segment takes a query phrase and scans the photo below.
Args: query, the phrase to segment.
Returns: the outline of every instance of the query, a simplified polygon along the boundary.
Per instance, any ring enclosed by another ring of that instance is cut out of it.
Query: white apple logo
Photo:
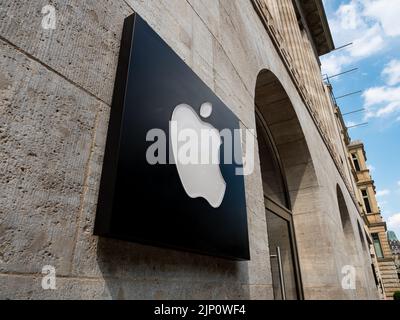
[[[202,121],[193,108],[185,104],[180,104],[174,108],[171,120],[170,139],[172,146],[174,159],[176,164],[179,176],[183,186],[188,196],[192,198],[204,197],[212,207],[217,208],[221,205],[226,191],[226,183],[221,173],[219,165],[219,151],[221,143],[221,138],[218,130],[208,123]],[[208,118],[212,112],[212,103],[205,103],[201,106],[200,115],[204,118]],[[193,138],[188,142],[178,138],[186,132],[186,137]],[[187,161],[186,157],[188,150],[191,154],[192,160],[196,159],[200,161]],[[211,144],[205,139],[205,135],[211,138]]]

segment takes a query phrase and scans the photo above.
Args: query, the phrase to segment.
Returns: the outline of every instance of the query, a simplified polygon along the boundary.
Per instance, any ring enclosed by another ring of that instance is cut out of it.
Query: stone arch
[[[356,292],[362,292],[363,290],[362,285],[365,281],[365,274],[363,268],[363,255],[359,253],[357,249],[356,236],[354,230],[352,221],[342,190],[337,183],[336,192],[341,223],[342,228],[343,232],[343,248],[342,259],[343,265],[350,265],[356,268]]]
[[[349,253],[354,254],[355,249],[354,246],[355,238],[354,231],[351,219],[343,193],[339,185],[337,185],[336,188],[338,205],[342,227],[347,244],[348,243],[347,247],[351,250],[350,251]]]
[[[337,192],[337,198],[342,226],[343,229],[346,237],[354,237],[350,214],[349,213],[345,199],[341,189],[339,185],[338,184],[336,188]]]
[[[344,246],[343,262],[356,268],[356,289],[353,293],[353,299],[357,296],[366,296],[366,291],[365,285],[371,278],[371,270],[368,264],[368,250],[363,232],[359,221],[356,217],[355,219],[357,227],[353,226],[353,222],[346,203],[342,190],[338,184],[336,188],[338,205],[342,227],[343,230]],[[358,240],[357,240],[355,228],[357,229],[360,239],[360,247],[358,247]]]
[[[255,91],[255,101],[257,136],[258,141],[261,171],[266,166],[261,141],[266,134],[269,138],[274,152],[276,156],[283,179],[283,187],[287,200],[285,207],[292,218],[293,233],[295,252],[300,272],[300,285],[305,298],[313,298],[313,291],[309,288],[318,286],[317,279],[312,275],[319,272],[315,266],[316,252],[321,252],[320,261],[324,260],[324,254],[318,246],[318,240],[321,230],[321,223],[318,216],[319,204],[319,186],[313,162],[301,124],[295,108],[291,101],[287,92],[280,81],[272,71],[263,70],[258,74]],[[263,181],[264,194],[267,192]],[[264,181],[266,175],[262,173]],[[300,104],[299,108],[305,107]],[[268,232],[270,238],[270,229]]]
[[[289,196],[289,208],[294,214],[315,211],[315,204],[310,195],[310,201],[301,203],[299,196],[302,198],[301,191],[309,188],[318,186],[318,182],[310,152],[298,117],[289,97],[286,91],[281,83],[274,73],[265,69],[259,73],[257,79],[255,97],[255,103],[257,116],[261,121],[264,128],[257,125],[257,132],[265,128],[268,130],[274,142],[279,159],[281,163],[287,189]]]
[[[368,249],[367,242],[366,242],[364,233],[359,221],[357,221],[357,225],[360,238],[361,244],[362,247],[364,251],[367,251]]]
[[[364,277],[363,279],[364,283],[376,283],[377,286],[377,281],[374,267],[371,259],[369,243],[367,239],[367,235],[359,220],[357,220],[357,227],[360,238],[361,244],[362,249],[360,253],[360,258],[361,268],[363,272]],[[367,294],[362,290],[357,290],[362,294]],[[361,269],[360,272],[361,274]]]

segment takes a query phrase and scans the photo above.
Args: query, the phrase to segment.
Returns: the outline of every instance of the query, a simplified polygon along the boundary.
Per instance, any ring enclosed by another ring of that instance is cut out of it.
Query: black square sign
[[[239,139],[228,139],[222,132],[234,135],[239,128],[239,120],[231,111],[145,22],[136,14],[126,18],[124,27],[101,182],[95,227],[95,235],[115,238],[152,245],[167,247],[238,260],[250,260],[249,252],[245,195],[243,176],[236,173],[239,166],[234,160],[229,162],[226,158],[235,158],[234,153],[242,153]],[[208,131],[212,133],[210,140],[218,143],[210,143],[210,149],[200,147],[193,153],[184,148],[185,136],[193,147],[192,133]],[[202,158],[206,150],[214,151],[217,144],[217,163]],[[233,151],[227,147],[229,142],[234,146]],[[203,160],[195,164],[196,157]]]

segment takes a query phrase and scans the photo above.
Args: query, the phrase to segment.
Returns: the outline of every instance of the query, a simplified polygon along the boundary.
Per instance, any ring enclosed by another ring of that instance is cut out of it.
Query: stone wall
[[[0,298],[127,299],[191,298],[206,299],[246,298],[273,299],[269,261],[268,241],[259,168],[245,180],[252,261],[248,262],[234,262],[181,252],[144,246],[92,236],[97,197],[121,33],[124,18],[134,12],[139,13],[181,57],[237,115],[245,127],[255,129],[254,94],[258,74],[262,69],[270,70],[275,74],[290,98],[307,142],[314,172],[317,179],[305,187],[309,192],[296,193],[298,209],[312,199],[313,209],[298,215],[295,220],[305,297],[318,299],[375,298],[376,294],[368,258],[362,249],[360,240],[356,244],[359,254],[349,262],[357,266],[359,286],[355,292],[341,289],[341,267],[349,263],[345,254],[346,244],[341,226],[336,193],[337,183],[341,187],[356,231],[357,210],[330,155],[280,58],[250,2],[246,0],[87,0],[51,0],[22,1],[4,0],[0,12],[0,189]],[[57,290],[43,290],[41,286],[43,265],[55,266],[57,274]],[[55,31],[41,28],[43,6],[49,4],[56,8],[57,24]],[[306,174],[301,180],[307,185]]]

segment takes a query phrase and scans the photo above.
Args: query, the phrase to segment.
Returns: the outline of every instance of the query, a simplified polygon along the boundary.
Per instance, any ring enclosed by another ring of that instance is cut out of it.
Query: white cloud
[[[356,30],[363,27],[366,27],[366,25],[360,14],[360,3],[357,1],[352,1],[347,4],[342,4],[336,12],[337,18],[341,28],[349,30]]]
[[[382,72],[382,77],[386,78],[386,81],[388,85],[393,86],[399,83],[400,83],[400,60],[392,60],[387,64]]]
[[[400,86],[399,88],[377,87],[373,87],[363,92],[363,96],[365,99],[365,103],[366,107],[369,107],[380,103],[389,102],[395,102],[400,100]]]
[[[390,190],[386,189],[385,190],[381,190],[377,191],[376,195],[377,197],[381,197],[389,195],[391,193]]]
[[[347,123],[346,121],[346,126],[347,128],[352,127],[358,124],[352,121],[348,121]]]
[[[400,12],[400,6],[397,0],[364,0],[365,4],[364,15],[375,19],[378,21],[387,35],[392,37],[400,35],[400,26],[399,22]]]
[[[393,102],[389,104],[385,107],[379,109],[376,114],[377,117],[381,117],[389,115],[396,111],[400,110],[400,101],[396,102]]]
[[[350,63],[351,59],[350,57],[342,55],[336,54],[332,54],[321,58],[322,63],[322,67],[321,70],[322,74],[332,76],[338,74],[342,71],[343,65],[346,65]]]
[[[378,201],[378,206],[382,211],[382,209],[386,211],[384,208],[389,203],[386,201]]]
[[[394,115],[400,111],[400,87],[373,87],[366,90],[363,94],[364,101],[364,105],[366,109],[366,118],[382,117],[386,117],[390,115]]]
[[[400,181],[397,182],[398,186],[400,186]]]
[[[400,213],[396,213],[398,214],[394,214],[389,217],[388,216],[387,223],[389,229],[400,229]]]
[[[369,164],[367,167],[370,172],[376,171],[375,170],[376,168],[372,165]]]
[[[400,6],[397,0],[352,0],[347,3],[341,5],[333,15],[329,21],[330,27],[337,46],[348,44],[352,41],[352,45],[340,51],[321,58],[323,73],[330,75],[340,73],[344,68],[356,63],[361,59],[372,56],[391,46],[394,37],[400,36],[400,24],[398,21],[400,18]]]
[[[362,58],[370,56],[377,53],[384,48],[384,39],[382,35],[381,29],[378,25],[374,25],[374,26],[366,30],[366,32],[361,37],[354,40],[353,44],[348,50],[351,56],[357,58]]]
[[[340,5],[337,10],[329,20],[330,28],[336,41],[338,45],[343,45],[352,42],[360,37],[360,35],[364,35],[366,30],[368,29],[368,25],[364,18],[361,14],[363,10],[363,4],[358,1],[353,0],[348,3]],[[361,30],[364,33],[360,33]]]

